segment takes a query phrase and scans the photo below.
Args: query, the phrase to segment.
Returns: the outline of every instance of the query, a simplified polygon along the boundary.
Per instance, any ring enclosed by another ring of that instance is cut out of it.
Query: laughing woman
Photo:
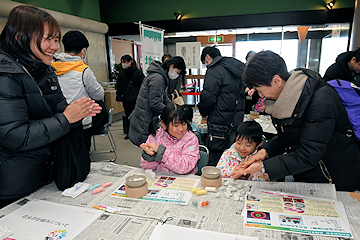
[[[38,189],[49,181],[50,167],[50,143],[56,140],[70,132],[70,124],[77,122],[86,116],[95,116],[99,111],[99,107],[90,99],[84,97],[68,105],[60,89],[56,75],[50,66],[53,54],[59,49],[60,27],[56,20],[46,12],[34,7],[22,5],[14,8],[10,13],[5,27],[0,36],[0,156],[0,208]]]

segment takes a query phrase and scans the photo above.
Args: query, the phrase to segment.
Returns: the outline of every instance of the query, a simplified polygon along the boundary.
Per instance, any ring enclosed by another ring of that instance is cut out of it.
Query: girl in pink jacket
[[[149,132],[150,134],[146,142],[140,145],[143,150],[141,161],[141,167],[145,169],[152,169],[157,171],[172,172],[179,174],[197,174],[197,163],[200,157],[199,152],[199,145],[198,140],[195,134],[191,132],[191,128],[185,114],[184,110],[179,106],[170,102],[163,110],[161,115],[161,119],[155,118],[149,123]],[[160,122],[162,127],[158,128]]]

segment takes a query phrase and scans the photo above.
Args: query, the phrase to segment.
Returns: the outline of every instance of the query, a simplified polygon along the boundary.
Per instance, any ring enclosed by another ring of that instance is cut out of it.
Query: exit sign
[[[223,37],[221,36],[220,36],[216,37],[216,38],[217,41],[216,42],[224,42],[223,41]],[[208,43],[209,42],[215,42],[215,41],[215,37],[209,37]]]

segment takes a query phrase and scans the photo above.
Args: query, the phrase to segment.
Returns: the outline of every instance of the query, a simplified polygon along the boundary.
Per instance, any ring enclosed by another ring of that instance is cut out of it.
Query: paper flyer
[[[74,238],[100,216],[104,211],[61,204],[40,200],[32,200],[13,212],[1,218],[0,219],[0,225],[5,225],[12,233],[8,238],[13,239],[30,240],[37,239],[48,239],[55,240],[64,239],[69,240]]]
[[[150,189],[151,188],[157,188],[174,190],[185,191],[190,191],[190,189],[198,186],[200,180],[198,179],[184,178],[165,176],[160,176],[154,179],[147,179],[148,184]]]
[[[160,176],[152,180],[147,178],[148,186],[148,190],[149,190],[148,194],[138,200],[155,201],[165,203],[170,203],[174,204],[187,205],[190,201],[192,194],[188,191],[192,188],[197,186],[200,180],[196,179],[192,179],[173,177],[164,176]],[[109,195],[115,197],[126,197],[125,186],[125,182]]]
[[[262,192],[255,189],[252,194],[247,196],[246,202],[245,221],[245,226],[250,227],[292,232],[324,236],[340,237],[349,238],[353,238],[343,205],[340,201],[302,196],[297,196],[290,194],[279,193],[268,191]],[[253,194],[256,192],[263,194]]]

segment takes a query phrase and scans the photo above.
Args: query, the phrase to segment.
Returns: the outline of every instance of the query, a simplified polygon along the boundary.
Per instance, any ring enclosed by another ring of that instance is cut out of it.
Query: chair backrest
[[[114,107],[111,106],[109,109],[108,114],[108,125],[111,126],[113,119],[113,113]]]
[[[202,137],[201,138],[201,133],[199,131],[195,130],[191,131],[197,136],[199,145],[203,144]]]
[[[197,176],[202,174],[201,168],[202,170],[203,167],[208,165],[209,155],[209,151],[207,147],[203,145],[199,145],[199,148],[200,158],[197,164],[198,170]]]

